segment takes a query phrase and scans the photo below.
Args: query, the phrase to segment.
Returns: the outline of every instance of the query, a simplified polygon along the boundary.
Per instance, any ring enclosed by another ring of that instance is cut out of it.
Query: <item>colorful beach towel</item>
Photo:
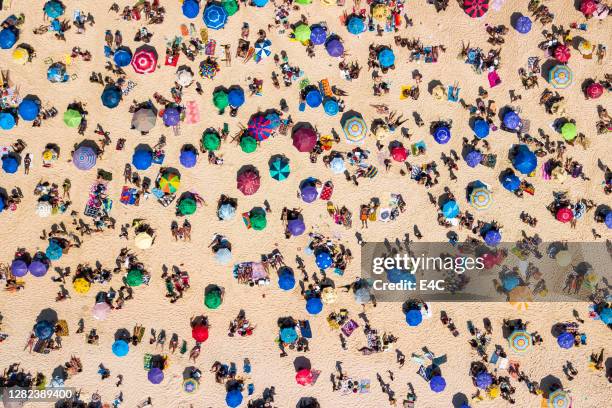
[[[199,107],[196,101],[188,101],[185,106],[186,107],[185,112],[185,123],[188,124],[196,124],[200,122],[201,118],[200,114]]]

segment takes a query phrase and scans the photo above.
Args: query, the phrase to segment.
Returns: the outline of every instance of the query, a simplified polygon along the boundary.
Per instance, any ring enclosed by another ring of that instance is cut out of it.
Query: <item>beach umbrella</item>
[[[244,91],[240,88],[232,88],[228,93],[228,102],[230,106],[237,108],[241,106],[245,103],[245,96]]]
[[[572,333],[564,332],[557,337],[557,342],[560,347],[564,349],[569,349],[573,347],[574,343],[574,336]]]
[[[157,57],[155,49],[149,46],[143,46],[136,51],[132,59],[131,64],[135,72],[139,74],[145,74],[154,72],[156,68],[157,61]]]
[[[129,351],[129,347],[128,343],[124,340],[119,339],[115,341],[112,345],[112,351],[115,356],[119,357],[123,357],[127,355]]]
[[[130,65],[130,64],[132,60],[132,54],[130,50],[126,47],[120,47],[114,52],[113,59],[114,63],[119,67],[124,67]]]
[[[272,162],[269,169],[271,177],[277,181],[281,181],[286,180],[290,173],[290,168],[288,159],[281,157],[276,157]]]
[[[213,105],[222,113],[229,105],[229,101],[227,92],[223,90],[220,90],[213,93]]]
[[[612,308],[606,307],[599,314],[599,316],[602,322],[607,325],[612,324]]]
[[[520,353],[524,352],[528,350],[532,343],[531,335],[523,330],[515,330],[508,338],[509,345],[512,350],[516,352]]]
[[[552,392],[551,392],[548,398],[547,403],[549,408],[571,408],[572,404],[571,398],[567,392],[561,389],[558,389]]]
[[[47,201],[41,201],[37,203],[35,212],[39,217],[44,218],[49,217],[52,213],[52,205]]]
[[[333,158],[330,162],[330,168],[334,174],[340,174],[344,173],[346,169],[344,161],[342,157],[338,156]]]
[[[16,277],[21,277],[25,276],[28,272],[28,267],[25,261],[24,261],[20,259],[16,259],[12,261],[11,266],[11,274],[15,276]]]
[[[228,17],[228,13],[223,6],[216,2],[212,2],[207,4],[204,10],[203,16],[203,20],[206,26],[211,29],[216,30],[220,29],[224,27],[227,21]]]
[[[0,128],[4,130],[9,130],[13,128],[16,124],[16,122],[15,118],[12,113],[6,112],[0,112]]]
[[[603,95],[604,91],[604,87],[600,83],[594,82],[587,87],[586,92],[587,95],[589,99],[596,99]]]
[[[306,310],[309,314],[313,315],[317,315],[321,312],[323,308],[323,304],[321,299],[317,297],[312,297],[307,300],[306,305]]]
[[[47,78],[50,82],[55,83],[64,82],[68,81],[69,77],[66,72],[66,68],[64,64],[60,63],[55,63],[50,65],[47,71]]]
[[[517,113],[513,111],[509,110],[511,111],[506,112],[503,117],[503,123],[506,128],[511,130],[515,130],[518,129],[521,124],[521,120]]]
[[[358,35],[364,32],[365,30],[365,24],[363,19],[357,16],[353,15],[348,19],[347,24],[347,29],[350,33],[354,35]]]
[[[509,292],[516,287],[519,286],[520,282],[519,278],[515,275],[507,275],[503,277],[502,282],[503,287],[504,291]]]
[[[4,199],[1,195],[0,198],[0,212],[1,212],[6,208],[6,204]]]
[[[278,278],[278,282],[279,288],[286,291],[290,290],[294,288],[296,283],[295,278],[293,274],[289,272],[285,272],[280,274]],[[282,330],[281,332],[281,338],[282,336]]]
[[[463,4],[464,10],[470,17],[474,18],[478,18],[483,16],[487,11],[489,7],[489,0],[464,0]]]
[[[490,229],[490,230],[486,232],[484,239],[485,243],[490,246],[496,246],[501,240],[501,235],[499,231],[495,229]]]
[[[307,203],[311,203],[315,201],[318,197],[319,194],[315,186],[310,183],[303,183],[303,184],[300,189],[300,194],[303,201]]]
[[[54,325],[50,322],[46,320],[41,320],[34,325],[34,332],[35,336],[41,340],[45,340],[50,339],[53,335],[55,331]]]
[[[179,159],[181,165],[187,168],[191,168],[195,166],[197,162],[197,152],[192,149],[185,149],[181,151]]]
[[[570,142],[575,139],[577,133],[577,129],[575,123],[570,122],[566,122],[561,128],[561,132],[562,136],[566,141]]]
[[[316,144],[317,140],[317,135],[313,129],[308,127],[301,127],[293,132],[292,139],[293,145],[298,151],[303,152],[309,152],[313,149]]]
[[[190,19],[192,19],[198,16],[200,10],[200,6],[198,1],[194,0],[184,0],[182,6],[182,12],[184,16]]]
[[[519,189],[521,183],[519,178],[515,175],[511,173],[510,173],[506,175],[505,175],[502,180],[502,186],[507,190],[513,192]]]
[[[264,7],[268,2],[268,0],[253,0],[253,4],[257,7]]]
[[[258,190],[260,186],[260,176],[255,171],[251,170],[247,170],[240,173],[237,178],[237,189],[245,195],[250,195],[255,194]]]
[[[327,37],[327,33],[326,29],[322,26],[317,24],[310,27],[311,29],[310,42],[314,45],[320,45],[324,44]]]
[[[202,136],[202,144],[207,151],[215,151],[219,149],[221,142],[219,135],[215,132],[211,131],[205,131],[203,135]]]
[[[321,105],[322,101],[322,96],[318,89],[313,87],[313,88],[308,91],[305,98],[306,100],[307,105],[312,108],[315,108]]]
[[[162,175],[159,181],[159,187],[164,193],[171,194],[176,192],[180,186],[180,177],[177,173],[173,172],[167,172]]]
[[[448,126],[439,126],[435,128],[433,136],[435,141],[439,144],[445,144],[449,142],[451,138],[451,132]]]
[[[482,139],[486,138],[489,135],[490,129],[489,125],[487,121],[483,119],[477,119],[474,123],[473,130],[477,138]]]
[[[594,44],[587,40],[581,40],[578,45],[578,51],[584,56],[591,56],[594,50]]]
[[[297,218],[289,221],[287,227],[292,236],[298,236],[303,234],[306,228],[305,227],[304,221],[301,219]]]
[[[465,159],[466,162],[469,167],[474,168],[478,166],[481,162],[483,158],[483,155],[477,150],[473,150],[466,154]]]
[[[404,162],[407,158],[407,149],[402,146],[397,146],[393,147],[391,150],[391,155],[394,160],[398,162]]]
[[[306,368],[305,368],[298,370],[295,377],[296,381],[298,384],[303,386],[310,385],[313,383],[314,377],[312,372],[313,371]]]
[[[605,217],[605,224],[608,229],[612,229],[612,210],[610,211],[608,211]]]
[[[52,239],[50,241],[49,239],[49,244],[45,252],[46,257],[51,261],[58,260],[62,257],[63,253],[62,247],[59,244],[56,240]]]
[[[6,155],[2,157],[2,168],[5,173],[10,174],[14,174],[18,170],[19,164],[17,158],[12,155]]]
[[[209,308],[210,309],[217,309],[221,304],[222,303],[221,294],[219,290],[212,290],[205,294],[205,298],[204,302],[205,306]]]
[[[330,56],[335,57],[341,57],[344,53],[344,47],[341,41],[337,38],[332,38],[327,41],[325,45],[327,51]]]
[[[29,99],[23,99],[21,103],[19,104],[18,109],[18,113],[21,118],[26,121],[31,121],[35,120],[38,115],[40,111],[40,105],[35,100],[27,98]]]
[[[574,215],[572,210],[570,208],[564,207],[563,208],[559,208],[556,213],[556,219],[561,222],[565,223],[569,222],[574,219]]]
[[[388,48],[384,48],[378,53],[377,57],[380,64],[382,68],[387,68],[393,66],[395,62],[395,56],[392,50]]]
[[[235,14],[238,10],[238,3],[234,0],[222,0],[222,5],[223,7],[226,11],[229,17]]]
[[[255,230],[260,231],[265,229],[267,225],[267,221],[265,212],[263,211],[251,211],[250,215],[251,227]]]
[[[76,278],[73,282],[73,287],[77,293],[84,294],[88,293],[91,287],[91,283],[87,280],[85,278],[79,277],[81,278]]]
[[[226,395],[226,405],[231,408],[233,408],[237,407],[242,403],[243,397],[242,393],[237,389],[236,389],[229,391]]]
[[[483,389],[487,389],[492,383],[492,377],[488,372],[484,371],[481,371],[476,377],[476,383],[477,387]]]
[[[368,288],[366,287],[361,287],[355,291],[354,294],[354,298],[357,303],[362,305],[366,304],[372,300],[372,297]]]
[[[191,394],[197,391],[199,385],[197,381],[192,378],[188,378],[184,380],[182,385],[183,391],[187,393],[187,394]]]
[[[280,330],[280,340],[284,343],[290,344],[298,340],[298,335],[294,327],[285,327]]]
[[[52,19],[56,19],[64,14],[64,6],[59,1],[53,0],[51,0],[46,2],[43,8],[44,11],[47,16]]]
[[[92,168],[96,165],[97,155],[93,148],[89,146],[83,145],[74,150],[73,157],[72,156],[73,164],[80,170],[86,171]]]
[[[203,325],[199,324],[201,325],[195,325],[192,329],[192,336],[195,341],[200,343],[204,342],[208,339],[209,335],[209,330],[207,326]]]
[[[223,220],[228,220],[232,219],[235,215],[236,210],[235,207],[230,204],[225,203],[221,205],[218,210],[218,217]]]
[[[167,107],[164,111],[162,117],[164,125],[169,126],[176,126],[180,121],[180,114],[179,110],[175,107]]]
[[[10,49],[15,44],[17,40],[17,36],[14,30],[10,28],[5,28],[0,31],[0,48],[3,49]]]
[[[28,269],[31,274],[36,277],[41,277],[45,275],[46,274],[48,270],[48,265],[43,262],[38,260],[34,260],[28,267]]]
[[[12,53],[12,58],[13,62],[24,65],[28,62],[29,62],[30,55],[29,51],[25,48],[21,47],[17,47]]]
[[[439,375],[435,375],[437,376],[433,376],[429,382],[430,388],[433,391],[437,393],[441,392],[445,389],[446,385],[445,379],[441,376]]]
[[[144,250],[150,248],[152,245],[153,241],[153,237],[147,233],[143,232],[138,234],[135,237],[135,246],[140,249]]]
[[[141,270],[137,269],[131,269],[128,273],[125,280],[128,286],[132,287],[136,287],[142,285],[144,281],[143,280],[143,274]]]
[[[523,302],[529,302],[533,300],[532,294],[528,286],[522,286],[520,285],[511,290],[508,296],[508,301],[512,303]]]
[[[367,134],[367,126],[365,121],[361,115],[357,113],[345,117],[342,124],[342,125],[345,136],[348,141],[352,143],[358,143],[362,142],[365,138]]]
[[[140,148],[135,151],[132,157],[132,163],[137,170],[146,170],[152,165],[153,155],[152,151],[148,149],[144,148]]]
[[[304,5],[308,5],[312,3],[312,0],[296,0],[294,1],[298,4]]]
[[[191,215],[195,213],[197,208],[197,206],[196,202],[193,198],[187,197],[180,201],[179,206],[178,204],[178,209],[181,215]]]
[[[255,151],[257,147],[257,142],[254,137],[249,136],[245,136],[241,138],[240,143],[241,150],[246,153],[251,153]]]
[[[454,200],[449,200],[444,204],[442,208],[442,212],[445,218],[450,219],[455,218],[459,213],[459,207],[456,201]]]
[[[335,99],[331,98],[327,98],[324,102],[323,105],[325,113],[329,115],[330,116],[335,116],[339,111],[339,107],[338,103]]]
[[[266,40],[257,41],[255,44],[255,52],[256,62],[258,62],[264,58],[265,58],[271,55],[271,46],[272,44],[270,40],[266,39]]]
[[[254,138],[258,141],[263,141],[270,137],[272,132],[271,121],[267,119],[264,115],[259,114],[259,115],[254,116],[249,120],[247,130],[249,135]]]
[[[102,103],[104,107],[110,108],[114,108],[118,106],[122,99],[122,94],[121,89],[115,86],[111,86],[106,88],[103,92],[101,96]]]
[[[296,40],[302,43],[304,43],[310,40],[311,30],[309,26],[303,23],[301,23],[295,27],[293,31],[294,36]]]
[[[570,48],[566,45],[562,44],[558,44],[560,45],[557,45],[554,51],[554,57],[560,62],[564,64],[568,62],[571,56],[571,52]]]
[[[371,13],[373,19],[381,22],[385,21],[389,16],[389,9],[386,4],[385,4],[380,3],[375,5],[372,9]]]
[[[597,2],[593,0],[583,0],[580,6],[580,10],[584,15],[588,17],[593,15],[597,10]]]
[[[316,264],[318,268],[324,270],[328,268],[332,265],[333,261],[333,260],[329,252],[323,251],[321,251],[317,253],[316,258]]]
[[[180,85],[184,87],[190,86],[193,81],[194,76],[193,73],[190,68],[186,67],[182,68],[181,68],[176,72],[175,77],[176,82]]]
[[[93,317],[97,320],[105,320],[109,313],[111,309],[109,305],[105,302],[100,302],[95,304],[92,310]]]
[[[563,89],[568,87],[572,83],[573,79],[573,73],[567,65],[557,65],[549,71],[549,82],[554,88],[559,89]]]
[[[535,154],[529,150],[529,148],[525,145],[519,145],[516,155],[512,159],[513,166],[522,174],[530,174],[536,169],[537,165],[537,158]]]
[[[274,129],[278,128],[281,124],[281,120],[279,114],[275,112],[271,112],[267,114],[266,113],[265,118],[270,121],[270,126]]]
[[[232,256],[231,251],[227,248],[221,248],[215,252],[215,259],[218,264],[225,265],[229,264],[231,262]]]
[[[556,254],[555,259],[558,265],[562,267],[566,267],[570,264],[572,260],[572,256],[570,252],[566,250],[561,250]]]
[[[475,209],[480,210],[488,209],[492,203],[492,197],[491,193],[485,185],[481,187],[473,188],[470,194],[470,203]]]
[[[408,271],[396,268],[392,268],[387,270],[386,275],[388,281],[392,283],[409,282],[416,282],[416,279],[414,275]]]
[[[152,109],[146,108],[137,110],[132,117],[131,126],[135,129],[142,132],[147,132],[154,128],[156,121],[157,117],[155,113]]]
[[[82,114],[78,110],[72,109],[67,109],[64,114],[63,116],[63,120],[66,125],[71,128],[75,128],[79,126],[81,124],[82,118]]]
[[[407,312],[405,316],[406,320],[406,322],[409,326],[414,327],[418,326],[422,321],[422,314],[420,310],[416,309],[412,309]]]
[[[163,372],[160,368],[156,367],[152,367],[148,372],[147,377],[149,381],[153,384],[158,384],[162,382],[164,378],[164,376]]]
[[[519,33],[524,34],[529,33],[532,27],[532,23],[531,19],[527,16],[522,15],[516,20],[515,24],[515,28]]]

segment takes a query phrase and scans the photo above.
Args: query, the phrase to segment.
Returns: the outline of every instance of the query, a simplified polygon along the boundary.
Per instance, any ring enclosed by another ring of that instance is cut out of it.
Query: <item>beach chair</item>
[[[458,102],[459,98],[459,93],[461,88],[457,86],[448,86],[447,99],[449,101],[454,102]]]
[[[320,89],[321,93],[327,97],[332,97],[333,95],[333,93],[328,79],[324,79],[320,81]]]

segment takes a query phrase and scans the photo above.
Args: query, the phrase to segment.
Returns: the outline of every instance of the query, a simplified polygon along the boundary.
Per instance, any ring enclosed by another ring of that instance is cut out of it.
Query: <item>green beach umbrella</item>
[[[264,211],[260,211],[252,210],[250,216],[251,227],[255,230],[259,231],[265,229],[267,225],[266,215]]]
[[[310,40],[311,30],[309,26],[303,23],[295,27],[294,31],[295,39],[301,42],[305,42]]]
[[[218,134],[214,132],[208,131],[203,134],[202,139],[202,143],[205,149],[209,151],[215,151],[219,149],[220,147],[220,142],[221,144],[220,138]]]
[[[196,202],[194,199],[190,198],[184,198],[179,204],[178,209],[181,215],[191,215],[195,213],[197,208]]]
[[[257,147],[257,142],[253,137],[249,136],[246,136],[241,138],[240,142],[240,146],[243,152],[247,153],[251,153],[255,151]]]
[[[74,109],[68,109],[64,114],[63,119],[64,123],[69,127],[71,128],[75,128],[79,126],[80,125],[82,120],[82,116],[80,112]]]
[[[218,290],[211,290],[210,292],[206,293],[204,302],[206,307],[210,309],[217,309],[221,304],[222,303],[221,294]]]
[[[235,14],[238,10],[238,5],[236,1],[234,0],[223,0],[222,5],[226,12],[227,12],[228,16],[231,16]]]
[[[213,103],[216,108],[222,113],[229,104],[228,97],[227,93],[224,91],[218,91],[214,93],[213,94]]]
[[[312,0],[295,0],[296,3],[303,5],[308,5],[312,3]]]
[[[562,126],[561,130],[562,136],[565,140],[569,142],[575,139],[577,133],[577,129],[575,124],[571,122],[567,122]]]
[[[141,271],[137,269],[133,269],[128,272],[128,274],[126,280],[126,284],[127,282],[128,286],[133,287],[140,286],[143,282],[143,276],[142,271]]]

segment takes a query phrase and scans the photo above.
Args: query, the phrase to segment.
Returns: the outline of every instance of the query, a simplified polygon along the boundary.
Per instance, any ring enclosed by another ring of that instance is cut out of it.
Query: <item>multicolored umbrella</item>
[[[207,4],[203,14],[203,20],[206,26],[209,28],[216,30],[220,29],[224,27],[227,21],[228,17],[228,13],[222,5],[216,2],[212,2]]]
[[[463,4],[464,10],[470,17],[475,18],[479,18],[483,16],[488,10],[489,6],[489,0],[464,0]]]
[[[269,169],[271,177],[277,181],[281,181],[285,180],[289,176],[290,172],[289,160],[283,157],[277,157],[270,163],[270,167]]]
[[[386,21],[390,14],[388,6],[385,4],[380,3],[373,6],[371,12],[372,18],[377,21],[382,22]]]
[[[508,338],[509,345],[512,350],[516,352],[521,353],[527,351],[530,347],[532,343],[532,339],[530,334],[524,330],[515,330]]]
[[[547,403],[549,408],[570,408],[572,403],[571,398],[567,392],[561,389],[558,389],[550,394]]]
[[[260,177],[255,170],[248,170],[240,173],[237,178],[237,189],[245,195],[250,195],[255,194],[258,190],[260,186]]]
[[[367,134],[367,125],[361,114],[355,113],[344,118],[342,125],[345,136],[348,141],[352,143],[361,143],[365,138]]]
[[[549,71],[549,82],[554,88],[559,89],[563,89],[568,87],[572,83],[573,79],[573,74],[570,68],[566,65],[557,65]]]
[[[138,49],[133,56],[131,64],[135,72],[139,74],[146,74],[154,72],[156,68],[157,60],[157,54],[154,48],[149,46],[143,46]]]
[[[568,46],[563,44],[560,44],[555,47],[554,54],[555,59],[564,64],[568,62],[570,60],[571,54],[571,50]]]
[[[264,40],[255,42],[255,57],[257,62],[271,55],[271,46],[272,44],[270,40],[266,39]]]
[[[176,192],[180,186],[180,177],[177,173],[173,172],[167,172],[159,179],[159,187],[163,192],[168,194],[172,194]]]
[[[96,165],[97,155],[93,148],[89,146],[79,146],[75,151],[72,159],[75,166],[80,170],[89,170]]]
[[[487,209],[491,206],[492,202],[492,196],[490,191],[484,186],[475,188],[471,191],[470,198],[470,202],[473,207],[478,210],[483,210]]]
[[[272,130],[271,121],[266,118],[263,114],[259,114],[252,117],[249,121],[247,130],[249,135],[259,141],[263,141],[270,137]]]
[[[198,383],[195,379],[191,378],[188,378],[183,381],[182,388],[185,393],[190,394],[194,393],[198,388],[199,384]]]
[[[316,144],[317,140],[317,135],[313,129],[308,127],[301,127],[293,132],[292,139],[293,145],[298,151],[303,152],[309,152],[313,149]]]

